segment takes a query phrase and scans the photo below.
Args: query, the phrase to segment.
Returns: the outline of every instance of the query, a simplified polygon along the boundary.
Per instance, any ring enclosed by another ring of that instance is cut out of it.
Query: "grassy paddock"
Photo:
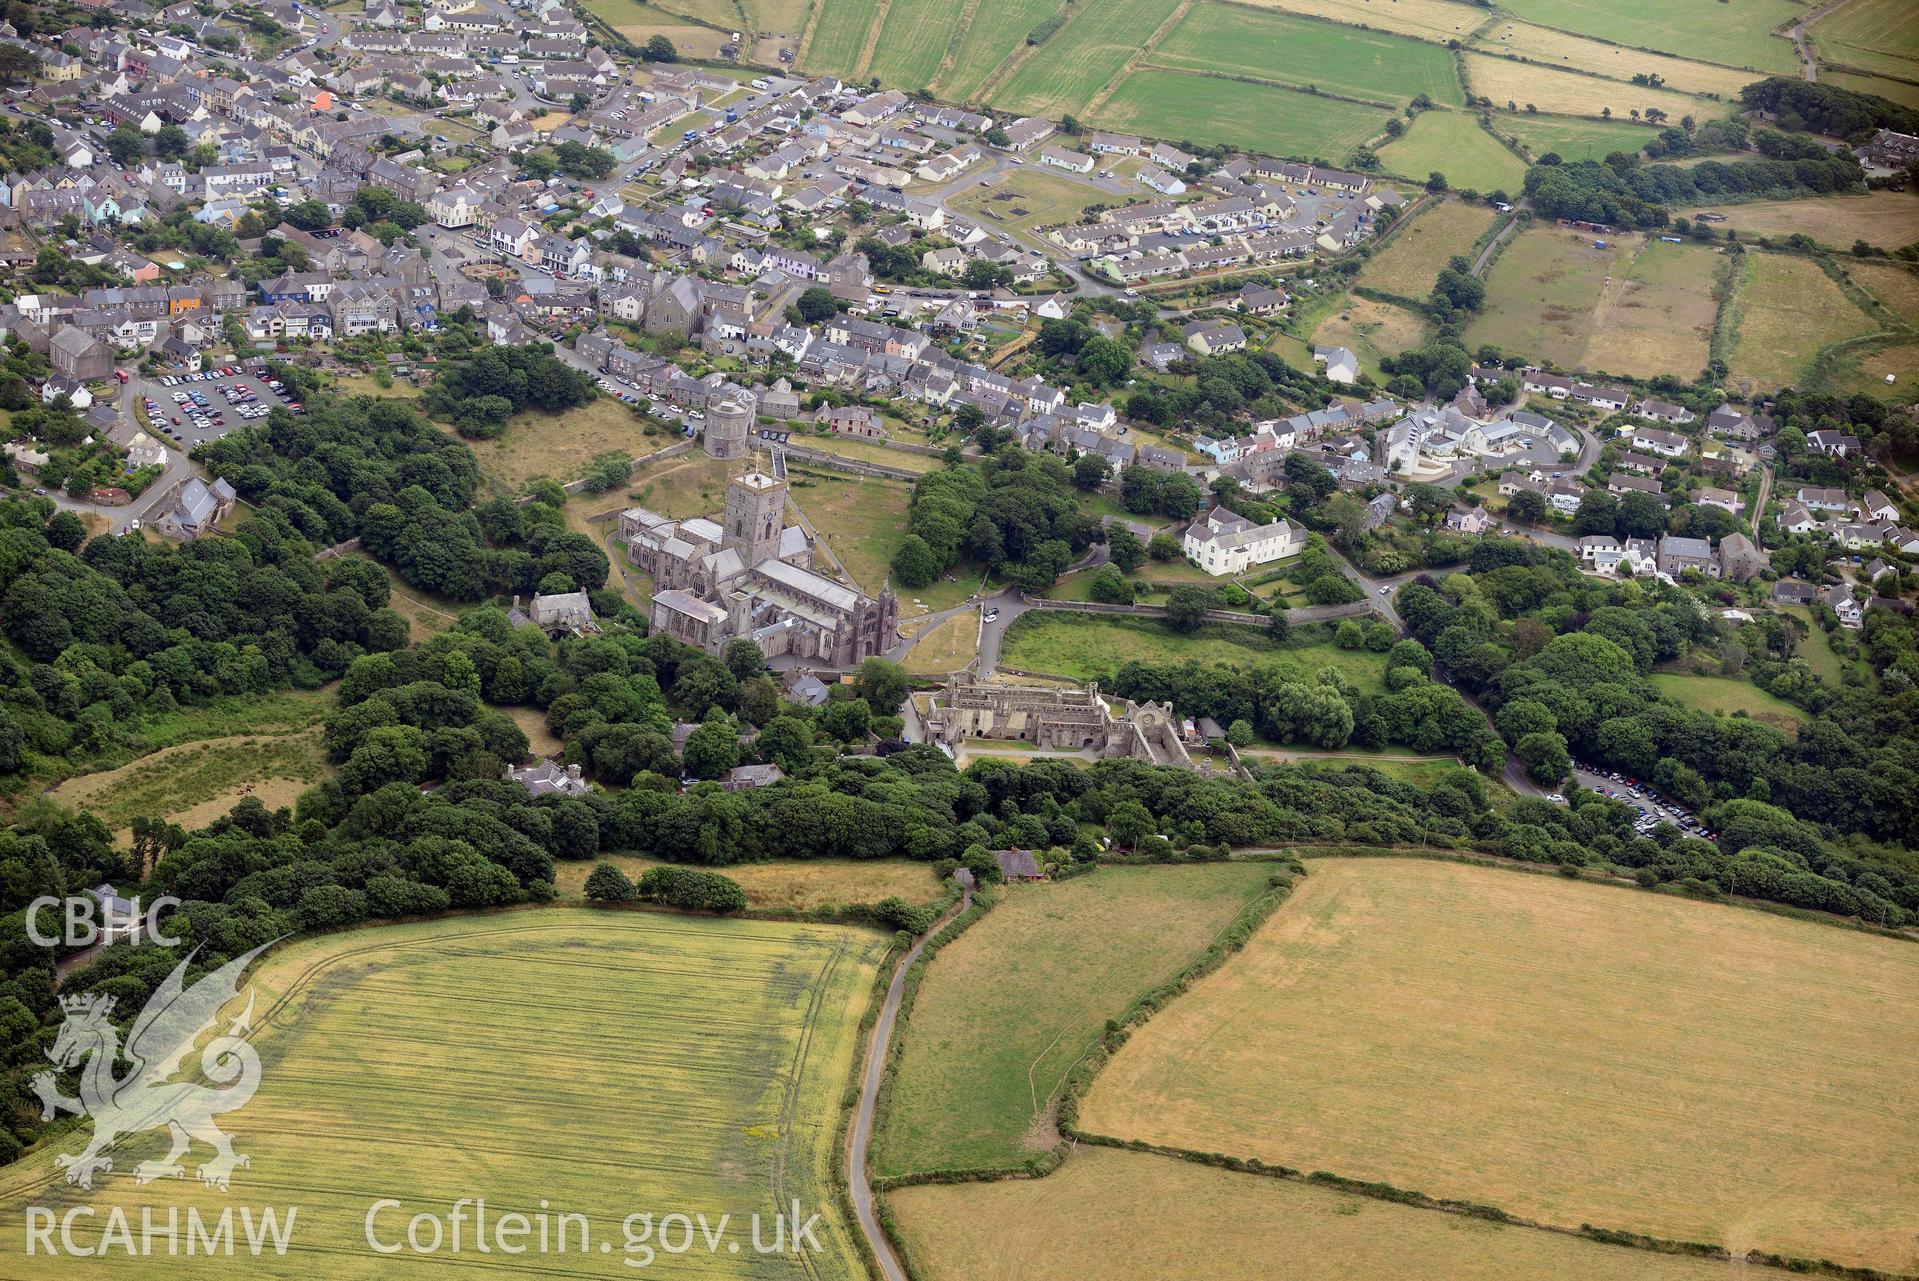
[[[1551,1277],[1598,1281],[1711,1281],[1725,1276],[1728,1264],[1644,1253],[1551,1233],[1525,1230],[1385,1202],[1306,1184],[1214,1168],[1167,1156],[1082,1145],[1061,1168],[1036,1184],[1019,1181],[900,1188],[886,1198],[909,1253],[927,1281],[1077,1281],[1090,1277],[1151,1277],[1163,1281],[1270,1281],[1281,1276],[1333,1281],[1522,1281]]]
[[[1180,5],[1181,0],[1102,0],[1098,5],[1080,5],[1066,9],[1067,24],[1027,56],[994,95],[994,100],[1024,111],[1055,116],[1084,109],[1099,93],[1120,79],[1130,62]]]
[[[369,1205],[388,1196],[406,1203],[393,1222],[400,1234],[415,1211],[447,1216],[455,1197],[484,1197],[494,1214],[539,1207],[582,1214],[611,1251],[575,1247],[564,1260],[531,1252],[487,1264],[489,1276],[630,1276],[619,1223],[638,1208],[682,1207],[743,1220],[799,1201],[821,1215],[820,1249],[808,1253],[817,1276],[848,1279],[865,1271],[832,1191],[840,1101],[852,1073],[860,1021],[885,944],[876,932],[832,927],[557,908],[367,929],[297,942],[270,956],[255,976],[254,1044],[265,1067],[258,1092],[231,1128],[252,1165],[234,1174],[234,1201],[299,1207],[294,1248],[284,1258],[200,1257],[193,1267],[212,1277],[445,1277],[446,1254],[373,1255],[363,1236]],[[78,1148],[71,1135],[0,1173],[5,1248],[22,1250],[20,1205],[116,1205],[138,1225],[143,1206],[164,1223],[169,1207],[216,1213],[230,1202],[189,1177],[135,1185],[134,1163],[165,1151],[165,1133],[146,1133],[115,1151],[115,1170],[89,1194],[64,1184],[50,1162],[54,1150]],[[116,1265],[123,1277],[178,1277],[182,1264],[160,1252]],[[64,1255],[35,1266],[36,1277],[97,1276],[98,1262]],[[617,1115],[582,1138],[576,1120]]]
[[[1452,199],[1433,204],[1394,231],[1387,247],[1369,259],[1357,278],[1357,284],[1417,300],[1429,296],[1439,273],[1453,256],[1471,257],[1475,243],[1492,225],[1496,216],[1492,209]]]
[[[871,478],[857,478],[824,471],[800,473],[790,473],[794,486],[788,493],[865,591],[877,595],[888,576],[890,560],[907,534],[906,515],[912,491],[902,482]]]
[[[1495,117],[1494,127],[1497,131],[1516,138],[1535,158],[1554,151],[1565,160],[1600,159],[1615,151],[1636,153],[1655,138],[1656,130],[1627,122],[1581,120],[1564,117],[1511,116]]]
[[[942,675],[962,669],[977,656],[977,642],[980,623],[978,610],[968,610],[935,625],[906,653],[903,664],[910,673],[927,675]]]
[[[1806,258],[1770,253],[1748,253],[1744,258],[1736,298],[1738,333],[1730,361],[1731,385],[1743,391],[1775,389],[1798,384],[1822,349],[1834,342],[1872,332],[1880,326],[1857,307],[1816,263]]]
[[[1649,237],[1632,242],[1621,266],[1595,303],[1593,333],[1582,359],[1585,366],[1646,379],[1662,373],[1689,375],[1703,369],[1708,360],[1716,316],[1722,258],[1710,250],[1690,245],[1675,246]]]
[[[1383,679],[1385,655],[1339,649],[1328,642],[1293,642],[1277,647],[1269,643],[1264,632],[1236,624],[1210,624],[1193,634],[1179,634],[1156,620],[1061,612],[1045,613],[1034,611],[1015,620],[1003,640],[1002,663],[1015,668],[1079,680],[1109,677],[1128,661],[1159,663],[1192,661],[1211,666],[1280,668],[1308,681],[1319,668],[1333,666],[1363,689],[1378,689]]]
[[[1237,7],[1205,4],[1195,7],[1150,55],[1152,63],[1177,70],[1213,71],[1315,87],[1324,92],[1403,105],[1422,92],[1436,102],[1459,105],[1464,99],[1450,53],[1434,44],[1387,33],[1366,31],[1282,13],[1254,14]]]
[[[1354,295],[1348,299],[1347,305],[1329,315],[1311,337],[1315,345],[1345,346],[1359,357],[1362,371],[1382,384],[1390,379],[1379,364],[1383,358],[1395,356],[1422,343],[1426,329],[1425,318],[1405,308]]]
[[[1132,73],[1097,113],[1099,127],[1126,130],[1173,140],[1192,138],[1269,153],[1314,156],[1341,163],[1383,127],[1388,112],[1327,97],[1317,97],[1288,89],[1183,73],[1143,70]]]
[[[939,953],[927,970],[900,1034],[897,1068],[873,1155],[875,1170],[888,1177],[933,1170],[1014,1167],[1052,1143],[1043,1115],[1066,1073],[1090,1046],[1106,1019],[1120,1015],[1135,996],[1174,976],[1263,888],[1271,870],[1263,864],[1215,864],[1184,867],[1108,867],[1070,881],[1012,887],[1000,903]]]
[[[1476,118],[1459,112],[1422,112],[1402,136],[1379,149],[1381,164],[1392,172],[1423,180],[1433,172],[1443,173],[1453,187],[1483,191],[1499,189],[1516,192],[1525,173],[1525,163],[1478,125]]]
[[[1694,675],[1679,673],[1654,673],[1650,679],[1659,690],[1676,701],[1694,709],[1727,715],[1743,712],[1749,717],[1788,731],[1795,730],[1809,718],[1806,712],[1744,680],[1723,677]]]
[[[1805,8],[1793,0],[1749,0],[1732,6],[1711,0],[1510,0],[1501,7],[1523,20],[1615,42],[1693,58],[1708,50],[1716,61],[1772,73],[1797,75],[1798,65],[1791,43],[1772,34],[1773,30],[1803,15]]]
[[[1698,209],[1674,211],[1676,216],[1687,216],[1701,209],[1724,214],[1726,221],[1717,225],[1720,230],[1735,229],[1743,239],[1765,236],[1782,237],[1801,233],[1834,248],[1849,249],[1857,239],[1889,249],[1919,241],[1919,192],[1896,193],[1888,190],[1852,195],[1720,206],[1702,205]]]
[[[1919,947],[1705,903],[1448,862],[1317,859],[1286,905],[1239,956],[1137,1032],[1100,1075],[1079,1113],[1086,1131],[1247,1157],[1484,1203],[1550,1223],[1595,1225],[1904,1271],[1919,1218],[1919,1172],[1891,1155],[1919,1143],[1919,1107],[1907,1086],[1919,1019]]]

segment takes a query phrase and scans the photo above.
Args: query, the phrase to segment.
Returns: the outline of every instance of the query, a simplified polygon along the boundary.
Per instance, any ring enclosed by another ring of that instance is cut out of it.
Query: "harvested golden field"
[[[1730,99],[1755,78],[1752,72],[1627,47],[1523,22],[1499,21],[1478,37],[1474,45],[1493,53],[1513,53],[1545,66],[1583,71],[1625,82],[1639,74],[1662,76],[1665,86],[1688,93],[1715,93]],[[1615,115],[1626,114],[1615,107]]]
[[[1751,911],[1500,869],[1410,859],[1316,860],[1285,906],[1238,956],[1139,1030],[1097,1078],[1080,1116],[1086,1130],[1205,1151],[1223,1152],[1490,1204],[1550,1223],[1600,1226],[1909,1272],[1919,1265],[1919,1169],[1902,1156],[1919,1146],[1919,945]]]
[[[1251,5],[1322,18],[1334,22],[1405,34],[1442,43],[1452,39],[1465,40],[1489,16],[1483,9],[1453,0],[1247,0]]]
[[[908,1251],[928,1281],[1078,1281],[1143,1278],[1165,1281],[1536,1281],[1574,1277],[1581,1281],[1713,1281],[1727,1277],[1729,1264],[1665,1256],[1399,1205],[1299,1183],[1207,1167],[1175,1158],[1081,1145],[1063,1167],[1041,1180],[905,1187],[886,1194]]]
[[[206,1217],[273,1206],[292,1227],[288,1249],[251,1259],[242,1239],[228,1257],[170,1258],[163,1238],[150,1255],[115,1258],[117,1278],[225,1277],[287,1281],[472,1277],[635,1276],[642,1261],[670,1262],[680,1275],[759,1277],[795,1275],[797,1261],[754,1253],[747,1221],[757,1212],[770,1243],[774,1208],[820,1213],[806,1275],[837,1281],[865,1271],[832,1189],[841,1108],[884,940],[875,930],[558,907],[350,931],[291,943],[256,965],[252,1042],[263,1069],[251,1101],[219,1119],[250,1164],[233,1172],[230,1193],[207,1188],[191,1174],[136,1184],[136,1163],[166,1152],[165,1129],[127,1136],[89,1192],[65,1184],[51,1157],[81,1147],[71,1130],[0,1174],[0,1248],[22,1257],[23,1205],[94,1210],[76,1221],[81,1242],[111,1242],[107,1206],[127,1214],[137,1236],[143,1209],[161,1226],[176,1211],[184,1255],[191,1209]],[[656,1231],[674,1211],[732,1224],[686,1259],[668,1259]],[[13,1273],[38,1278],[102,1276],[101,1261],[61,1252]],[[460,1258],[451,1251],[456,1200],[484,1198],[492,1258],[480,1261],[476,1207],[467,1202]],[[516,1239],[495,1234],[510,1211],[553,1227],[543,1252],[530,1224]],[[410,1218],[425,1218],[416,1239],[438,1251],[405,1248]],[[650,1212],[649,1241],[626,1216]],[[188,1167],[208,1158],[197,1142]]]
[[[931,865],[901,860],[822,860],[793,860],[733,865],[718,870],[741,885],[752,909],[809,911],[850,903],[873,903],[894,895],[912,904],[931,904],[939,895],[942,885]],[[637,856],[615,855],[583,861],[568,861],[556,863],[556,890],[563,900],[583,899],[586,878],[600,861],[612,862],[633,879],[661,863],[657,860]]]
[[[1521,111],[1530,103],[1541,112],[1602,118],[1609,109],[1612,118],[1631,119],[1633,110],[1661,109],[1675,122],[1688,113],[1702,120],[1727,115],[1731,106],[1665,89],[1646,87],[1470,51],[1462,55],[1471,92],[1490,99],[1500,107],[1512,103]]]
[[[1771,253],[1748,253],[1744,258],[1736,305],[1737,340],[1730,361],[1731,384],[1740,390],[1771,389],[1796,385],[1806,376],[1816,356],[1831,343],[1880,329],[1878,323],[1855,306],[1817,263],[1805,258]]]
[[[1692,210],[1675,211],[1675,216],[1686,216],[1702,210],[1724,214],[1726,220],[1714,225],[1720,230],[1735,229],[1744,240],[1760,236],[1785,237],[1799,232],[1833,248],[1850,249],[1856,240],[1891,249],[1919,241],[1919,193],[1883,190],[1864,194],[1719,206],[1704,205]]]
[[[1491,226],[1496,216],[1490,208],[1447,199],[1430,206],[1396,229],[1387,247],[1367,261],[1357,279],[1357,284],[1415,299],[1424,299],[1430,294],[1439,273],[1453,256],[1471,257],[1475,243]]]

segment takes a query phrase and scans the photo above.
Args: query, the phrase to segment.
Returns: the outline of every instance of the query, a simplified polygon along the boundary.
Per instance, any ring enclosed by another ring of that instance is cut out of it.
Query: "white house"
[[[1325,365],[1325,376],[1330,381],[1350,386],[1356,382],[1359,372],[1357,357],[1348,349],[1340,347],[1315,346],[1314,351],[1314,361]]]
[[[1187,526],[1182,542],[1182,551],[1212,575],[1241,574],[1250,567],[1265,564],[1298,554],[1305,545],[1306,530],[1285,519],[1258,526],[1222,507],[1216,507]]]

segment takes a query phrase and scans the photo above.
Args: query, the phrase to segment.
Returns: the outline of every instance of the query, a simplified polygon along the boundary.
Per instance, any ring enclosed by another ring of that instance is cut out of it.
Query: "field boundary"
[[[1799,1274],[1819,1275],[1853,1281],[1919,1281],[1915,1275],[1760,1251],[1736,1255],[1723,1245],[1672,1239],[1582,1222],[1576,1226],[1521,1217],[1492,1204],[1444,1198],[1382,1182],[1356,1180],[1323,1169],[1309,1172],[1260,1160],[1123,1138],[1079,1129],[1076,1107],[1101,1067],[1165,1002],[1183,993],[1193,982],[1223,965],[1287,899],[1296,880],[1279,874],[1272,890],[1255,902],[1269,904],[1257,920],[1247,921],[1250,909],[1221,936],[1229,950],[1215,956],[1219,943],[1178,978],[1137,1001],[1124,1018],[1111,1023],[1098,1057],[1070,1075],[1061,1093],[1059,1124],[1062,1136],[1100,1146],[1161,1155],[1228,1170],[1314,1185],[1384,1201],[1654,1253],[1747,1263]],[[1287,854],[1299,875],[1310,875],[1303,860],[1310,858],[1375,857],[1417,857],[1543,875],[1565,875],[1591,883],[1638,889],[1637,884],[1602,869],[1600,878],[1588,878],[1580,868],[1567,873],[1555,868],[1457,851],[1360,847],[1278,846],[1262,848]],[[1790,909],[1777,914],[1844,925],[1839,919]],[[1918,941],[1914,936],[1861,925],[1868,932]],[[1729,897],[1713,900],[1685,894],[1696,901],[1748,905]],[[1235,940],[1229,938],[1243,922],[1247,930]]]

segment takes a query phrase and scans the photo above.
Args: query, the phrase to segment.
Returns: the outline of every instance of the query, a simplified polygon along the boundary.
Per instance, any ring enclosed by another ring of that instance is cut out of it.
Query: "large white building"
[[[1258,526],[1223,507],[1215,507],[1188,526],[1183,536],[1182,551],[1212,575],[1229,575],[1242,573],[1250,567],[1265,564],[1298,554],[1305,545],[1307,530],[1284,519]]]

